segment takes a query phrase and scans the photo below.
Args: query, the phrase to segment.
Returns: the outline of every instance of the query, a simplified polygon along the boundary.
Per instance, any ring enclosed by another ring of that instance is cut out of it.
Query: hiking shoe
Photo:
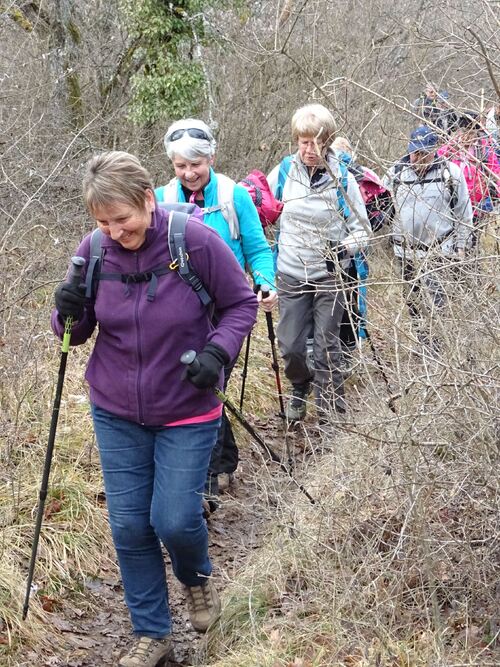
[[[205,496],[204,494],[202,502],[203,512],[203,518],[207,519],[218,509],[219,505],[216,499],[212,496]]]
[[[121,658],[118,664],[122,667],[156,667],[164,664],[166,659],[171,655],[172,645],[170,636],[163,639],[157,639],[145,636],[139,636],[136,641],[130,652]]]
[[[301,385],[293,385],[292,396],[285,408],[285,416],[288,421],[299,421],[305,418],[307,410],[306,400],[308,395],[310,392],[310,384],[308,383]]]
[[[344,378],[348,377],[351,373],[352,365],[352,358],[347,357],[344,353],[340,357],[338,365],[338,369]]]
[[[214,585],[209,578],[204,586],[193,586],[195,587],[182,586],[185,594],[191,623],[194,629],[199,632],[204,632],[220,617],[221,605],[219,597]]]
[[[219,492],[223,493],[223,492],[227,491],[232,484],[234,480],[234,473],[220,473],[218,476],[218,486]]]

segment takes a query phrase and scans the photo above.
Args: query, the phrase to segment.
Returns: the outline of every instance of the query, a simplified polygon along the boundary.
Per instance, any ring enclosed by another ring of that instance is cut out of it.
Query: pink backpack
[[[362,179],[358,181],[358,183],[364,203],[367,204],[371,202],[375,197],[384,193],[386,189],[381,180],[375,172],[363,166],[363,175]]]
[[[277,221],[282,211],[283,203],[276,199],[270,188],[265,174],[258,170],[253,170],[243,179],[238,183],[248,191],[257,209],[262,226],[264,229]]]

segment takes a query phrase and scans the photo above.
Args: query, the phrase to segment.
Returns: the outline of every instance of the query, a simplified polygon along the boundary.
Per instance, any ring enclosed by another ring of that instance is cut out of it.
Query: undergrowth
[[[498,331],[496,276],[498,258],[491,249],[494,237],[483,241],[481,258],[467,261],[453,278],[458,286],[448,309],[438,322],[441,345],[437,354],[430,357],[413,334],[384,239],[372,253],[369,304],[371,343],[364,341],[347,386],[350,409],[345,420],[330,414],[330,428],[319,430],[311,406],[305,423],[272,441],[283,456],[291,446],[295,462],[294,476],[316,500],[313,506],[284,473],[268,463],[260,450],[236,424],[239,443],[262,462],[254,482],[259,494],[259,514],[269,522],[270,536],[258,550],[253,550],[222,592],[224,614],[210,634],[205,653],[197,663],[214,667],[331,667],[492,665],[500,663],[498,601],[499,510]],[[47,324],[49,304],[44,296],[27,327],[33,363],[17,348],[18,372],[3,378],[1,401],[7,418],[2,427],[0,517],[0,659],[14,665],[17,646],[44,646],[47,617],[80,593],[85,579],[115,566],[102,495],[102,485],[82,374],[89,346],[70,355],[28,620],[22,622],[21,613],[59,352]],[[265,432],[268,416],[279,410],[265,321],[262,315],[252,338],[244,413]],[[229,396],[238,403],[242,358],[230,384]],[[14,341],[0,348],[3,362],[14,352]]]

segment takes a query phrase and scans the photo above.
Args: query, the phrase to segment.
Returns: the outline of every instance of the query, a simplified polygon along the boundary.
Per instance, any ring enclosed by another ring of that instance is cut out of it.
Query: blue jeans
[[[171,633],[171,620],[168,602],[168,592],[161,543],[168,549],[175,575],[184,585],[195,586],[203,584],[211,573],[211,565],[208,555],[208,532],[202,509],[202,498],[211,453],[220,423],[219,419],[205,423],[175,427],[148,427],[119,418],[100,408],[92,405],[92,413],[103,473],[109,517],[113,539],[118,558],[127,603],[135,634],[161,638]]]

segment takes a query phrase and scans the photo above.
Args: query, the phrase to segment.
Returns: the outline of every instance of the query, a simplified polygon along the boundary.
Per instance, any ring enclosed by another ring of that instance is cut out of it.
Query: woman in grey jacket
[[[365,208],[356,180],[339,161],[336,152],[331,149],[336,124],[331,113],[322,105],[314,104],[297,109],[292,119],[292,136],[298,147],[297,153],[273,169],[269,176],[270,186],[284,204],[280,222],[280,234],[278,244],[277,280],[280,309],[280,318],[277,330],[278,341],[285,364],[285,373],[292,385],[292,397],[286,408],[286,418],[296,421],[305,418],[307,397],[313,385],[320,422],[327,422],[329,410],[345,413],[343,380],[339,365],[341,356],[339,333],[345,301],[342,273],[350,261],[350,257],[367,245],[371,232]],[[313,327],[314,331],[313,355],[314,373],[306,363],[306,340]]]

